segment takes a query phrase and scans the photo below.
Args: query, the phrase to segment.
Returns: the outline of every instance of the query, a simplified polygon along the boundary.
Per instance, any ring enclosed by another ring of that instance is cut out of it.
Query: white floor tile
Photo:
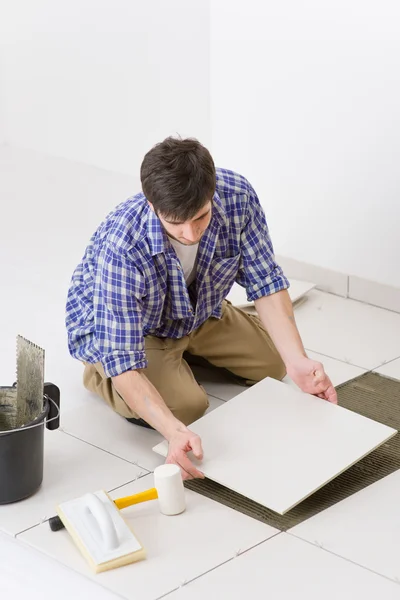
[[[4,534],[0,534],[0,597],[15,600],[29,597],[30,600],[54,600],[55,596],[59,600],[69,600],[74,597],[87,600],[96,598],[96,600],[115,600],[120,597],[90,580],[36,551],[27,545]]]
[[[313,517],[290,530],[290,533],[314,544],[320,545],[325,549],[348,559],[396,581],[400,582],[399,545],[398,533],[400,528],[399,500],[400,496],[400,470],[394,473]]]
[[[385,376],[400,380],[400,358],[383,365],[379,367],[376,371],[377,372]]]
[[[140,474],[140,469],[129,463],[61,432],[46,430],[44,442],[44,476],[42,486],[33,496],[22,501],[10,504],[0,505],[0,530],[13,535],[41,522],[45,518],[49,518],[55,514],[55,507],[61,502],[81,495],[86,492],[101,489],[109,490],[133,480]]]
[[[351,600],[357,599],[374,600],[381,598],[387,600],[397,600],[400,596],[400,586],[396,584],[300,540],[284,534],[280,535],[264,543],[181,588],[170,596],[171,600],[204,600],[204,598],[229,598],[229,600],[241,600],[245,598],[275,598],[285,600]]]
[[[400,314],[363,304],[356,301],[342,298],[314,290],[308,294],[305,302],[298,306],[296,310],[296,319],[299,330],[306,348],[314,351],[369,370],[377,367],[383,363],[399,356]]]
[[[247,549],[276,534],[277,530],[186,489],[187,510],[176,517],[166,517],[159,512],[158,501],[153,501],[123,509],[123,514],[147,551],[147,559],[143,561],[113,571],[92,575],[87,564],[65,530],[54,533],[50,531],[47,524],[43,524],[22,534],[19,538],[77,571],[96,581],[105,587],[128,598],[144,600],[152,600],[176,588],[185,581],[198,576],[234,556],[237,551]],[[147,475],[134,483],[116,490],[111,494],[114,499],[120,497],[142,491],[153,486],[153,475]]]
[[[282,515],[397,433],[394,429],[310,395],[291,389],[283,383],[267,378],[225,403],[219,410],[206,415],[191,425],[191,429],[201,437],[205,456],[199,468],[207,477]],[[164,442],[153,449],[162,454],[166,447]]]

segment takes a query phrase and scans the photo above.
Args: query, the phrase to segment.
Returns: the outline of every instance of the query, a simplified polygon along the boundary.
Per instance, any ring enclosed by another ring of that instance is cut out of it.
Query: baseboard
[[[379,283],[355,276],[337,272],[332,270],[302,262],[295,259],[281,256],[277,256],[277,262],[283,269],[287,277],[304,281],[313,282],[319,290],[366,303],[389,310],[400,313],[400,288]]]
[[[353,299],[357,300],[383,308],[400,313],[400,288],[395,288],[395,287],[375,282],[354,276],[349,276],[349,297]]]

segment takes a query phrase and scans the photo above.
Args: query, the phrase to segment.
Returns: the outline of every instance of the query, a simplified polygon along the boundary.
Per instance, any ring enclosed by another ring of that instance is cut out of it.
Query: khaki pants
[[[195,357],[201,357],[213,365],[227,370],[248,385],[256,383],[266,377],[282,380],[286,373],[285,367],[272,341],[257,316],[248,314],[224,301],[221,319],[211,318],[195,331],[181,339],[159,338],[147,335],[145,339],[145,348],[148,366],[143,372],[158,391],[168,407],[181,422],[188,425],[202,416],[208,408],[209,404],[206,392],[196,381],[190,367],[183,355],[189,353],[190,362],[198,362]],[[120,415],[127,418],[140,418],[127,405],[114,388],[111,378],[107,378],[100,363],[93,364],[85,363],[84,384],[86,388],[100,396]]]

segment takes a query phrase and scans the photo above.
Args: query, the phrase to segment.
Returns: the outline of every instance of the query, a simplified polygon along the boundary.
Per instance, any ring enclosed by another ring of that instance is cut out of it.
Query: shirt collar
[[[157,216],[148,205],[147,229],[149,244],[152,257],[153,256],[162,252],[163,252],[167,241],[167,237],[164,229],[161,222]]]
[[[167,235],[162,225],[160,220],[148,205],[147,210],[147,230],[150,249],[152,256],[163,252],[168,242]],[[228,225],[229,220],[220,198],[216,191],[213,197],[212,218],[209,227],[211,226],[214,221],[218,228],[224,225]]]

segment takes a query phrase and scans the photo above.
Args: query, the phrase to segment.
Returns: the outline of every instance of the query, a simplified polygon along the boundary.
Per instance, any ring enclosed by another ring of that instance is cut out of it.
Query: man
[[[140,168],[143,192],[120,204],[103,222],[92,237],[81,262],[74,272],[68,295],[66,322],[70,354],[85,363],[84,386],[104,399],[116,412],[135,423],[157,429],[170,442],[167,462],[179,464],[184,478],[203,477],[186,455],[190,450],[199,459],[203,458],[201,440],[187,426],[202,416],[209,405],[205,390],[196,382],[186,357],[201,357],[217,367],[223,367],[250,385],[268,377],[281,380],[287,373],[302,390],[336,403],[336,393],[321,364],[307,357],[296,325],[288,291],[289,283],[275,260],[265,216],[255,191],[245,178],[228,170],[216,169],[210,154],[197,140],[168,138],[147,153]],[[235,280],[245,288],[249,301],[254,301],[259,317],[248,315],[225,300]]]

